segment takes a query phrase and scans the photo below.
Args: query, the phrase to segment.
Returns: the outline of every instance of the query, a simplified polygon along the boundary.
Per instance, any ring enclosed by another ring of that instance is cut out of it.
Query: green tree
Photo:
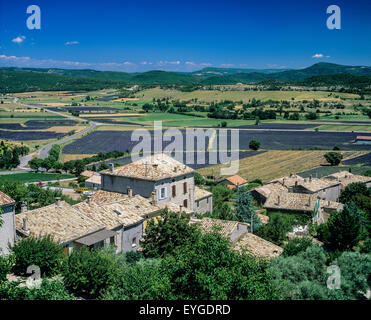
[[[170,212],[165,208],[157,222],[153,219],[149,220],[146,227],[146,232],[142,246],[143,246],[143,252],[146,257],[163,257],[169,254],[172,254],[176,248],[182,245],[186,245],[188,243],[192,243],[196,240],[200,233],[196,225],[190,225],[189,222],[190,218],[188,214],[184,213],[178,213]]]
[[[284,218],[284,216],[278,214],[276,215],[271,215],[268,224],[262,226],[257,230],[257,235],[265,239],[278,245],[282,245],[282,244],[286,239],[286,233],[292,230],[292,226],[288,220]]]
[[[341,153],[335,152],[329,152],[324,155],[324,156],[327,162],[332,166],[338,166],[343,158],[343,155]]]
[[[343,251],[352,249],[354,245],[358,243],[361,231],[361,215],[357,206],[353,202],[349,202],[344,205],[343,210],[332,213],[327,223],[329,232],[328,244],[332,249]]]
[[[101,250],[90,250],[84,247],[79,250],[74,251],[69,257],[63,269],[63,274],[64,282],[69,291],[79,295],[91,298],[98,298],[102,292],[113,284],[116,278],[121,276],[121,269],[114,254]]]
[[[43,161],[43,160],[38,158],[34,158],[28,162],[29,166],[29,167],[37,172],[38,172],[41,167],[42,167]]]
[[[313,243],[312,239],[307,237],[303,237],[305,238],[295,238],[291,239],[284,245],[284,249],[283,256],[287,257],[288,256],[292,256],[296,255],[301,252],[306,251],[306,249],[312,245]]]
[[[63,251],[61,246],[53,241],[50,237],[40,238],[28,237],[16,242],[10,249],[11,253],[14,254],[15,263],[13,267],[13,272],[18,275],[27,276],[27,268],[32,265],[39,266],[42,276],[51,276],[55,275],[60,271],[63,258]]]
[[[235,202],[236,216],[238,220],[242,222],[251,224],[253,221],[253,232],[257,231],[261,225],[261,222],[256,213],[253,203],[253,199],[251,195],[244,186],[238,188],[237,193],[237,197]],[[251,230],[251,225],[250,228]]]
[[[271,276],[267,270],[267,263],[249,255],[240,253],[231,249],[231,243],[220,235],[216,233],[208,233],[200,237],[198,241],[178,248],[173,255],[169,255],[163,260],[162,269],[169,279],[171,284],[171,290],[169,293],[170,298],[185,300],[191,299],[202,300],[227,299],[270,300],[279,298],[279,293],[274,285],[272,285]]]
[[[256,151],[260,148],[260,142],[255,140],[251,140],[249,144],[249,148]]]

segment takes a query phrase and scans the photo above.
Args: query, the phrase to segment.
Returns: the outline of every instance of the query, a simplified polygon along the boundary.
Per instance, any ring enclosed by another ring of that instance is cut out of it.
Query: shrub
[[[341,153],[335,152],[329,152],[324,155],[324,156],[326,160],[331,166],[335,166],[339,165],[342,159],[343,159],[343,155]]]
[[[14,255],[15,263],[13,267],[13,272],[18,275],[25,276],[27,275],[27,268],[32,265],[39,266],[42,276],[54,276],[60,271],[63,258],[63,251],[61,246],[57,243],[53,241],[50,237],[40,238],[28,237],[16,242],[10,249]]]
[[[256,151],[257,150],[260,148],[260,142],[259,142],[255,140],[251,140],[249,144],[249,148]]]
[[[6,275],[10,273],[12,268],[12,260],[13,256],[0,256],[0,282],[6,280]]]
[[[289,240],[287,244],[284,246],[284,250],[283,255],[286,256],[292,256],[296,255],[300,252],[302,252],[312,245],[312,239],[310,238],[294,238],[290,240]]]
[[[66,286],[70,291],[80,295],[89,297],[90,298],[95,298],[99,296],[102,291],[112,285],[116,277],[120,276],[120,269],[114,254],[100,250],[90,250],[84,247],[82,249],[74,251],[69,257],[63,270],[64,281]]]

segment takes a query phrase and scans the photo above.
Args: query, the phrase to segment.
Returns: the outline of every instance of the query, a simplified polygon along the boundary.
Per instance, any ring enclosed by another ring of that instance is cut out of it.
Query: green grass
[[[42,173],[15,173],[17,174],[0,175],[0,182],[7,181],[7,180],[11,181],[28,182],[48,181],[64,179],[72,178],[76,177],[74,175],[64,174]]]

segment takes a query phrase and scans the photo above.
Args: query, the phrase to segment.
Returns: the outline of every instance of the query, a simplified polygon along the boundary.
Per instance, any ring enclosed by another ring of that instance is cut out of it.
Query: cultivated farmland
[[[319,167],[326,162],[323,156],[327,151],[289,151],[271,150],[264,153],[248,158],[240,159],[239,164],[239,174],[249,180],[257,179],[258,178],[267,181],[290,174],[304,171]],[[206,175],[219,174],[221,165],[204,168],[199,170],[199,174]],[[351,157],[355,157],[362,153],[358,151],[343,151],[342,153],[345,159]]]

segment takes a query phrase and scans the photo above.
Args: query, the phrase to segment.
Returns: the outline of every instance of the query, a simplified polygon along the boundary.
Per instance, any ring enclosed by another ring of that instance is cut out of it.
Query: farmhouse
[[[85,246],[92,248],[102,247],[110,243],[110,239],[115,235],[112,231],[106,230],[104,226],[67,203],[58,199],[56,203],[40,208],[28,211],[24,205],[21,213],[15,216],[17,234],[19,238],[31,236],[37,237],[50,236],[64,247],[65,253],[70,253],[73,249]]]
[[[134,195],[140,195],[145,198],[153,198],[156,204],[161,204],[172,203],[183,207],[191,212],[202,213],[212,210],[212,194],[195,186],[194,179],[194,170],[178,161],[164,154],[160,154],[147,157],[115,169],[112,163],[109,169],[101,172],[102,178],[102,190],[124,194],[128,194],[129,190]]]
[[[145,220],[159,215],[162,209],[168,208],[171,211],[176,212],[183,211],[189,213],[191,212],[173,203],[160,204],[156,204],[153,198],[148,199],[138,195],[133,195],[131,191],[127,194],[122,194],[100,190],[86,200],[73,206],[73,207],[105,227],[107,230],[111,230],[114,233],[109,243],[116,246],[118,252],[136,250],[140,248],[140,241],[144,234],[146,225]]]
[[[226,185],[229,189],[233,189],[237,187],[245,186],[247,184],[247,180],[238,175],[234,175],[234,176],[229,177],[223,180],[221,183]]]
[[[340,183],[337,181],[332,181],[315,178],[311,176],[308,178],[303,178],[297,175],[292,174],[287,177],[284,177],[271,181],[271,183],[279,183],[290,192],[295,193],[315,194],[320,196],[323,200],[324,199],[332,201],[337,201],[340,194]]]
[[[90,170],[86,170],[82,172],[81,175],[82,176],[86,178],[89,178],[94,175],[95,172]]]
[[[369,177],[358,175],[353,174],[347,171],[343,171],[335,173],[334,173],[324,177],[323,180],[332,182],[335,181],[339,183],[340,183],[341,189],[343,189],[348,185],[352,183],[359,182],[367,183],[366,184],[367,187],[371,187],[371,177]]]
[[[224,237],[232,241],[234,249],[240,251],[246,251],[257,257],[266,258],[273,258],[279,256],[283,252],[282,248],[253,234],[248,232],[248,228],[249,224],[240,222],[215,219],[205,217],[201,220],[193,218],[190,221],[190,225],[195,223],[199,224],[203,233],[213,232],[214,231],[220,233]]]
[[[0,210],[1,208],[0,216],[0,220],[2,220],[2,224],[0,227],[0,254],[9,254],[9,245],[13,245],[15,240],[16,231],[15,226],[14,209],[16,204],[14,200],[2,192],[0,190]]]
[[[329,180],[330,179],[304,178],[297,175],[291,174],[288,176],[273,180],[267,184],[253,189],[251,193],[256,200],[263,205],[266,210],[275,210],[311,214],[316,210],[320,223],[327,220],[331,212],[342,209],[343,205],[337,202],[341,189],[341,184],[337,179]]]
[[[353,144],[371,144],[371,136],[357,136],[355,140],[354,139]]]
[[[97,190],[101,189],[101,176],[99,173],[95,172],[93,172],[93,176],[92,174],[86,181],[85,179],[85,187],[91,189]]]

